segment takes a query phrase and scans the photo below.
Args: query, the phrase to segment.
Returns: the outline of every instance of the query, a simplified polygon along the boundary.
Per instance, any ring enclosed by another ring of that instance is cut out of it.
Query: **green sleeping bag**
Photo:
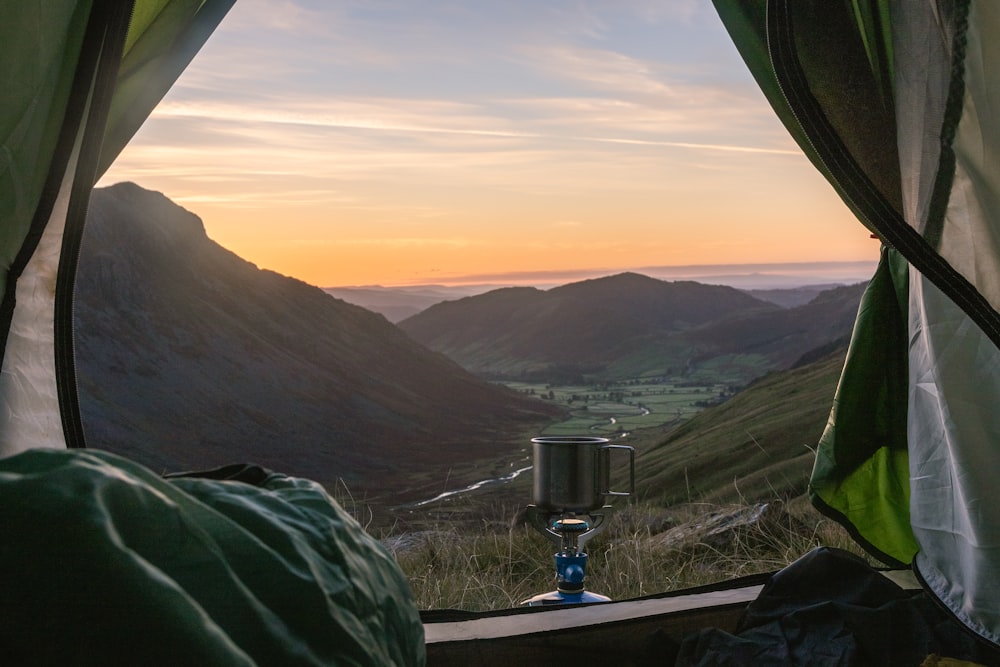
[[[407,583],[392,557],[316,483],[247,466],[231,480],[189,476],[165,479],[126,459],[95,450],[32,450],[0,461],[0,566],[5,574],[0,604],[0,651],[6,664],[347,665],[424,665],[423,629]]]

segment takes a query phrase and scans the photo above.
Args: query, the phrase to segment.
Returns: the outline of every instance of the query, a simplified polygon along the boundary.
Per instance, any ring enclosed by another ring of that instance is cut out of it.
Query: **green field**
[[[567,420],[551,425],[544,430],[543,435],[578,435],[588,433],[604,437],[625,434],[632,430],[681,423],[710,405],[721,402],[733,394],[736,387],[722,383],[697,383],[689,381],[647,377],[587,385],[560,385],[520,382],[505,382],[510,388],[568,408],[571,414]]]

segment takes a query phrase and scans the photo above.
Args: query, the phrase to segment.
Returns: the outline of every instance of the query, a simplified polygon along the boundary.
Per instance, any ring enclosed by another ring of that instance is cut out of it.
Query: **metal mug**
[[[634,493],[634,447],[610,444],[607,438],[584,436],[543,436],[532,439],[534,469],[533,502],[542,512],[587,514],[604,506],[609,496],[627,496]],[[629,492],[610,490],[611,453],[613,449],[628,450],[630,463]]]

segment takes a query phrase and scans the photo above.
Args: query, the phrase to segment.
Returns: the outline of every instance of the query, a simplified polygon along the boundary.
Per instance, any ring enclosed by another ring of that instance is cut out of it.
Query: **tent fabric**
[[[55,325],[54,290],[61,251],[64,223],[69,207],[72,179],[64,179],[53,205],[50,221],[45,227],[28,263],[20,273],[15,284],[15,298],[18,308],[12,310],[0,374],[0,394],[4,409],[0,416],[0,454],[10,454],[37,446],[64,446],[60,404],[54,377],[55,362]],[[66,170],[71,173],[77,159],[75,151]]]
[[[993,251],[983,247],[975,258],[966,258],[941,250],[921,233],[932,226],[904,217],[913,211],[902,203],[902,186],[913,183],[912,160],[900,161],[900,154],[911,155],[905,145],[920,140],[921,155],[955,139],[950,132],[962,116],[962,99],[994,102],[996,96],[987,89],[974,94],[966,88],[967,81],[995,87],[996,81],[966,77],[969,12],[983,25],[974,25],[972,34],[990,34],[990,2],[948,1],[854,0],[832,3],[820,0],[714,0],[718,13],[773,109],[806,155],[826,177],[860,221],[937,284],[999,345],[1000,341],[1000,305],[967,262],[985,260]],[[929,110],[919,136],[895,116],[902,107],[931,94],[946,95],[940,126],[934,126],[934,115]],[[951,150],[940,150],[940,158],[929,157],[935,186],[942,193],[937,210],[943,210],[950,195],[947,165]],[[906,54],[923,52],[934,39],[943,45],[933,67],[926,63],[925,72],[907,65]],[[932,72],[948,72],[946,93],[936,91]],[[903,29],[913,24],[924,28],[907,36]],[[972,157],[980,150],[973,141],[968,147]],[[873,56],[872,43],[885,45]],[[973,46],[997,41],[972,40]],[[955,218],[955,231],[964,228],[960,220]]]
[[[6,289],[0,309],[0,335],[3,364],[0,368],[2,454],[37,446],[64,446],[71,441],[63,427],[75,425],[73,408],[65,400],[74,396],[75,385],[60,384],[56,378],[61,373],[66,375],[65,362],[73,358],[62,356],[58,339],[71,344],[70,320],[57,316],[61,306],[65,312],[69,296],[60,287],[70,273],[60,271],[67,226],[71,229],[85,212],[94,157],[99,149],[104,106],[127,25],[129,3],[113,7],[104,2],[76,8],[78,20],[72,26],[74,51],[60,53],[61,62],[53,58],[53,66],[60,71],[57,90],[43,87],[52,81],[37,75],[24,85],[30,95],[53,94],[60,104],[51,108],[49,117],[23,122],[50,123],[54,138],[51,146],[35,146],[48,151],[30,156],[38,168],[34,173],[20,174],[21,163],[11,162],[7,168],[14,179],[29,178],[24,187],[32,198],[22,210],[25,218],[6,220],[2,230],[15,254],[3,275]],[[34,26],[29,38],[38,44],[52,38],[70,41],[70,36],[46,34],[44,26]],[[19,55],[30,58],[32,44],[14,43],[25,49]],[[58,415],[60,428],[51,428],[51,414]]]
[[[1000,82],[991,65],[1000,59],[1000,6],[988,0],[854,0],[833,3],[816,0],[715,0],[719,14],[766,96],[791,134],[862,222],[911,265],[907,280],[892,280],[903,315],[896,314],[889,282],[877,275],[858,321],[829,426],[820,444],[811,490],[816,506],[843,521],[872,553],[891,562],[910,562],[939,601],[981,637],[1000,642],[1000,593],[995,576],[1000,570],[1000,507],[989,501],[998,430],[995,406],[1000,394],[997,360],[1000,335],[1000,129]],[[901,437],[898,421],[905,395],[906,435]],[[898,377],[906,367],[906,391],[900,391]],[[904,524],[908,508],[912,543]],[[881,316],[870,309],[881,302]]]
[[[76,261],[91,188],[231,7],[233,0],[76,0],[44,0],[5,7],[0,37],[4,58],[0,59],[0,82],[5,92],[5,103],[0,111],[0,415],[0,456],[37,447],[84,446],[83,428],[80,424],[73,353],[72,304]]]
[[[4,57],[0,59],[0,80],[4,85],[4,104],[0,106],[0,219],[3,223],[0,239],[0,293],[6,290],[6,276],[20,250],[42,195],[63,122],[89,9],[88,4],[63,2],[13,3],[4,9],[4,21],[0,22],[0,44],[4,45]]]
[[[272,473],[250,466],[228,479],[183,477],[166,480],[128,460],[100,451],[38,449],[0,460],[0,525],[4,526],[0,565],[8,574],[0,604],[0,643],[9,664],[373,665],[423,665],[424,659],[423,629],[406,580],[389,553],[313,482]]]
[[[912,274],[910,363],[909,430],[912,529],[920,548],[914,562],[915,570],[946,607],[981,635],[1000,645],[1000,511],[995,498],[998,444],[1000,440],[1000,350],[956,306],[922,275]]]
[[[915,548],[909,536],[906,459],[906,366],[906,340],[906,274],[898,265],[917,234],[905,223],[894,111],[894,72],[886,68],[898,58],[891,25],[885,25],[885,3],[860,1],[834,3],[809,0],[792,3],[779,0],[715,0],[718,13],[773,108],[803,151],[825,176],[863,224],[887,241],[888,247],[865,294],[829,422],[818,447],[810,493],[816,507],[842,522],[860,542],[889,564],[909,563]]]
[[[55,296],[64,224],[72,209],[80,209],[79,198],[89,193],[73,187],[83,147],[82,137],[96,107],[93,94],[98,66],[109,61],[103,41],[113,13],[85,4],[65,4],[58,10],[50,5],[20,5],[4,23],[5,32],[10,32],[3,61],[20,70],[3,71],[14,92],[0,129],[5,160],[0,195],[4,207],[0,235],[0,283],[5,287],[0,304],[0,338],[3,363],[0,375],[0,454],[39,445],[64,446],[56,372],[56,335]],[[39,53],[41,61],[35,68],[26,63]]]
[[[1000,509],[992,498],[1000,421],[996,409],[1000,395],[1000,351],[987,332],[926,277],[912,271],[909,307],[909,439],[912,525],[919,547],[914,567],[942,603],[981,636],[1000,644]],[[994,2],[956,2],[952,16],[931,13],[929,6],[924,8],[929,29],[913,29],[903,24],[895,38],[922,45],[937,40],[949,58],[947,97],[940,122],[932,113],[912,119],[906,110],[899,112],[907,140],[920,148],[913,153],[940,153],[936,176],[919,178],[903,191],[909,220],[995,309],[1000,301],[1000,129],[1000,79],[990,78],[991,66],[1000,56],[1000,8]],[[900,68],[910,74],[897,88],[915,103],[927,88],[916,75],[927,70],[932,80],[937,70],[926,65],[916,46],[912,48],[914,65],[900,57]]]
[[[890,54],[870,55],[866,44],[890,42],[881,23],[860,29],[850,5],[873,5],[877,8],[861,13],[873,19],[883,14],[877,3],[810,0],[783,2],[772,0],[715,0],[715,8],[770,105],[805,155],[828,180],[863,224],[876,233],[884,218],[899,218],[901,202],[891,88],[886,76],[878,76],[872,68],[872,57],[876,63],[891,62]]]
[[[902,566],[911,563],[917,547],[910,524],[907,428],[908,363],[907,359],[908,265],[895,251],[884,249],[875,274],[863,294],[854,330],[828,423],[819,443],[809,488],[810,496],[814,505],[849,528],[856,540],[887,564]]]

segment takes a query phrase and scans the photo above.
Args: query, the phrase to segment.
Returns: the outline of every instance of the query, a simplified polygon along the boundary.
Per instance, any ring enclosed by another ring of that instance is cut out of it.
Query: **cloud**
[[[224,38],[229,35],[253,35],[259,39],[281,35],[287,35],[300,41],[316,37],[326,37],[349,30],[351,2],[323,3],[319,5],[307,6],[304,2],[292,0],[240,0],[227,15],[214,38]]]
[[[525,49],[522,53],[524,67],[532,67],[561,83],[570,94],[550,96],[537,101],[574,118],[584,118],[589,121],[620,122],[626,127],[665,132],[731,132],[736,127],[744,130],[777,125],[773,115],[758,93],[743,86],[724,85],[699,79],[685,80],[694,76],[690,71],[678,71],[675,65],[637,58],[617,51],[560,45]]]
[[[659,0],[598,0],[595,4],[605,10],[613,12],[626,12],[634,14],[647,23],[657,25],[668,22],[679,22],[686,25],[690,23],[700,10],[704,10],[704,3],[697,0],[673,0],[666,2]]]
[[[629,56],[621,52],[607,49],[584,48],[568,45],[526,46],[520,50],[526,58],[525,64],[542,70],[555,77],[569,79],[590,88],[615,92],[627,98],[639,95],[646,97],[651,96],[669,100],[675,96],[672,87],[656,74],[661,65]]]
[[[173,199],[179,203],[188,204],[208,203],[215,204],[225,204],[237,207],[258,206],[262,204],[279,204],[283,206],[303,206],[310,207],[320,205],[349,205],[358,199],[353,196],[346,196],[330,190],[249,190],[243,190],[235,193],[215,191],[210,193],[176,195]]]
[[[798,154],[798,150],[775,120],[769,117],[739,110],[740,106],[731,99],[717,106],[710,103],[694,108],[683,109],[674,105],[652,106],[631,101],[593,97],[565,97],[561,98],[533,98],[503,100],[498,106],[524,118],[524,127],[530,128],[536,136],[556,137],[584,141],[711,150],[722,150],[782,154]]]
[[[371,174],[372,169],[409,169],[418,161],[432,168],[521,164],[530,160],[556,161],[559,155],[576,160],[587,154],[598,159],[602,151],[673,149],[681,151],[786,154],[796,153],[765,107],[725,87],[691,83],[681,78],[675,65],[625,52],[618,24],[626,17],[673,30],[705,12],[695,1],[658,3],[646,0],[522,2],[475,5],[421,1],[314,3],[241,0],[177,87],[154,112],[149,125],[174,128],[170,133],[151,129],[143,136],[178,142],[194,130],[192,143],[224,155],[212,156],[240,173],[281,175],[297,161],[305,174],[320,172],[350,178],[343,157],[350,156],[356,174]],[[602,46],[575,44],[574,39],[599,30]],[[560,82],[554,94],[540,95],[543,80]],[[251,167],[253,150],[260,151],[259,166]],[[481,151],[479,158],[457,154]]]
[[[571,269],[467,273],[454,273],[434,278],[436,282],[444,284],[520,284],[548,287],[579,280],[596,278],[628,271],[632,271],[665,281],[688,280],[709,281],[713,284],[726,284],[745,288],[784,286],[797,283],[792,281],[778,282],[775,277],[795,278],[801,284],[836,282],[851,283],[868,280],[877,262],[870,260],[855,261],[713,264],[659,266],[592,267]]]
[[[800,154],[786,139],[784,146],[759,146],[731,143],[671,140],[671,135],[719,135],[704,118],[714,115],[712,111],[690,116],[672,109],[659,110],[624,102],[594,98],[529,99],[505,100],[488,109],[472,104],[446,100],[424,100],[381,98],[342,98],[333,100],[311,99],[283,101],[279,104],[248,107],[222,100],[208,102],[168,101],[160,105],[151,116],[155,120],[183,119],[220,122],[214,131],[200,136],[224,135],[285,148],[296,143],[295,133],[285,126],[304,126],[328,130],[353,130],[400,135],[450,134],[464,137],[462,143],[449,146],[424,142],[424,149],[509,150],[544,144],[553,140],[680,148],[700,150],[789,154]],[[471,144],[467,138],[519,140],[515,143]],[[302,142],[302,149],[316,148],[316,136],[310,136]],[[730,111],[713,112],[721,118],[729,118]],[[505,108],[514,111],[510,116],[501,115]]]
[[[336,247],[342,247],[397,248],[414,248],[443,247],[459,249],[477,245],[477,242],[466,238],[399,237],[367,237],[365,238],[331,238],[319,240],[315,239],[291,239],[284,241],[283,245],[295,246],[297,245],[313,247],[319,246]]]
[[[535,135],[514,130],[504,118],[478,113],[475,105],[454,101],[435,99],[351,98],[343,97],[276,101],[260,106],[247,106],[222,100],[205,102],[169,101],[160,105],[152,114],[152,118],[195,118],[220,120],[244,125],[251,124],[304,125],[324,128],[369,130],[405,133],[446,133],[502,137],[530,137]]]
[[[615,143],[619,144],[687,148],[699,150],[751,153],[761,153],[779,155],[791,155],[800,156],[802,151],[795,149],[775,149],[747,146],[716,144],[711,144],[633,139],[625,139],[590,137],[585,137],[581,139],[606,143]]]

